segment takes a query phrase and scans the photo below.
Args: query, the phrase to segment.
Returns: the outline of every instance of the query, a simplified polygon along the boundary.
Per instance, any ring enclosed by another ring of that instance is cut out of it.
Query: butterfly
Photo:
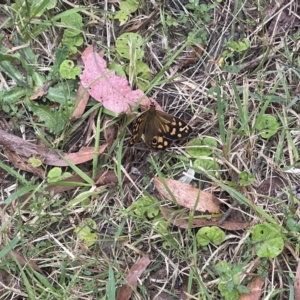
[[[163,150],[170,146],[173,141],[182,139],[188,136],[192,132],[192,128],[179,118],[164,112],[156,110],[155,105],[151,104],[149,109],[144,112],[135,119],[132,124],[132,137],[130,138],[129,145],[131,146],[140,140],[142,135],[144,134],[144,140],[147,145],[156,150]]]

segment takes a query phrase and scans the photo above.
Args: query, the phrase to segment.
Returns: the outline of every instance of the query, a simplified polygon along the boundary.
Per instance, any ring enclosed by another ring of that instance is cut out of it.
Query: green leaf
[[[295,232],[300,232],[300,227],[298,223],[295,219],[292,218],[294,217],[288,217],[287,222],[287,227],[290,231]]]
[[[245,171],[244,171],[239,174],[240,184],[243,186],[247,186],[251,185],[254,181],[255,180],[255,176],[254,175],[249,173]]]
[[[252,240],[255,242],[267,241],[268,240],[274,238],[282,237],[282,235],[276,228],[276,227],[271,224],[267,223],[262,223],[264,224],[259,224],[255,226],[254,227],[252,230]]]
[[[97,234],[93,232],[92,233],[92,229],[96,229],[97,227],[96,223],[93,219],[87,218],[84,223],[79,226],[80,227],[75,228],[74,232],[75,232],[80,239],[84,242],[87,247],[91,247],[97,240]]]
[[[40,167],[43,163],[41,160],[35,157],[32,157],[28,159],[28,162],[34,167]]]
[[[30,17],[38,17],[42,16],[45,11],[46,10],[54,8],[56,6],[57,2],[56,0],[42,0],[44,1],[36,0],[31,0],[33,1],[28,1],[31,5],[30,10],[31,12]]]
[[[28,86],[26,82],[21,74],[17,68],[12,65],[9,61],[4,61],[0,62],[0,67],[1,71],[7,75],[9,77],[15,82],[16,82],[18,86],[22,86],[23,88],[27,88]]]
[[[49,88],[48,93],[44,96],[48,99],[53,102],[63,104],[65,109],[67,109],[72,105],[73,105],[72,99],[76,99],[76,93],[75,91],[77,86],[76,85],[76,81],[70,80],[66,82],[61,82],[54,86]],[[68,107],[65,106],[68,104]]]
[[[205,157],[201,157],[203,158],[196,159],[193,163],[193,165],[194,171],[201,174],[203,172],[198,169],[201,168],[205,169],[207,173],[211,174],[213,177],[219,170],[219,166],[216,161],[210,158],[205,159]]]
[[[48,182],[56,182],[60,180],[62,173],[62,169],[58,167],[56,167],[52,168],[48,173],[47,176]]]
[[[62,62],[59,69],[60,74],[63,78],[70,79],[75,79],[81,72],[82,71],[80,67],[78,66],[75,67],[74,64],[74,62],[70,60],[66,60]]]
[[[65,36],[69,37],[73,37],[79,35],[83,26],[82,18],[80,14],[76,12],[75,12],[70,15],[66,15],[61,18],[61,22],[68,27],[73,27],[65,29],[64,34]]]
[[[48,127],[51,132],[55,133],[59,133],[63,130],[65,126],[65,122],[64,118],[65,116],[62,112],[56,111],[52,111],[50,107],[39,105],[33,105],[29,108],[31,108],[34,114],[38,116],[40,121],[45,123],[45,126]]]
[[[223,230],[216,226],[211,226],[213,227],[204,227],[200,229],[199,230],[196,235],[196,237],[197,241],[200,246],[206,246],[210,243],[212,243],[216,245],[220,245],[224,240],[226,236],[225,232]]]
[[[24,88],[20,87],[14,87],[9,90],[5,90],[5,89],[0,90],[0,100],[2,100],[4,104],[5,103],[10,104],[12,105],[19,101],[20,101],[20,99],[26,95],[26,91]]]
[[[280,254],[283,250],[284,246],[284,241],[282,237],[282,235],[272,224],[264,223],[265,224],[260,224],[255,226],[252,231],[252,236],[251,236],[253,241],[258,243],[255,248],[257,255],[260,257],[274,258]]]
[[[114,19],[118,19],[120,22],[120,26],[124,25],[128,19],[130,14],[134,12],[138,9],[139,5],[139,2],[136,0],[127,0],[125,1],[121,1],[120,4],[120,10],[114,15]]]
[[[147,64],[146,64],[141,61],[136,61],[135,66],[135,71],[136,77],[135,81],[137,85],[142,91],[146,91],[149,85],[151,77],[151,71]]]
[[[158,215],[159,211],[158,201],[154,198],[149,196],[145,196],[145,197],[140,198],[126,209],[126,213],[130,212],[128,211],[133,211],[136,215],[142,218],[146,217],[151,219]]]
[[[258,256],[259,257],[264,258],[262,257],[270,258],[274,258],[278,256],[283,251],[284,247],[284,241],[282,237],[277,237],[279,238],[274,238],[262,243],[259,243],[256,247],[255,249]]]
[[[248,294],[250,293],[250,289],[246,286],[242,285],[238,285],[236,288],[240,294]]]
[[[115,280],[114,271],[110,264],[109,266],[109,270],[108,274],[109,274],[108,278],[107,289],[107,297],[103,297],[103,300],[112,300],[116,298],[115,293],[116,295],[116,289]]]
[[[124,67],[120,64],[113,62],[109,62],[108,65],[108,69],[114,71],[115,71],[116,75],[126,77],[126,74],[124,70]]]
[[[206,137],[202,139],[197,138],[190,140],[187,145],[187,153],[192,156],[194,157],[201,156],[206,156],[208,157],[212,155],[212,151],[211,148],[217,148],[217,142],[215,139],[207,137]]]
[[[219,282],[218,288],[222,296],[227,300],[238,300],[239,296],[239,295],[238,291],[234,289],[235,290],[229,291],[227,284],[221,282],[220,284]]]
[[[250,46],[250,41],[247,39],[243,39],[243,40],[238,42],[234,41],[231,41],[227,43],[227,47],[233,51],[237,52],[241,52],[247,50]]]
[[[264,138],[269,138],[277,133],[278,129],[279,129],[279,125],[275,117],[271,115],[265,114],[257,121],[256,125],[256,129],[260,132],[260,135]]]
[[[117,38],[116,43],[116,49],[120,56],[135,61],[142,58],[144,56],[144,52],[142,49],[144,42],[143,38],[138,34],[134,33],[125,33],[123,34]]]
[[[126,11],[119,11],[115,14],[114,18],[119,20],[120,22],[120,26],[124,25],[128,19],[130,14],[130,12]]]

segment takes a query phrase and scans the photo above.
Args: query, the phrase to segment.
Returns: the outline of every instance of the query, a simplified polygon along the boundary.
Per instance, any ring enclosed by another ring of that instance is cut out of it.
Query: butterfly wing
[[[145,142],[151,147],[155,149],[162,150],[170,146],[172,141],[181,139],[187,137],[192,131],[191,127],[184,122],[180,119],[172,115],[159,111],[155,111],[155,116],[148,119],[144,129],[145,138]]]
[[[191,127],[187,125],[184,121],[174,116],[161,111],[157,111],[153,103],[148,110],[143,113],[134,120],[132,124],[132,136],[129,142],[130,147],[131,146],[138,142],[144,133],[144,137],[145,143],[153,149],[162,150],[170,146],[172,141],[181,139],[187,137],[192,131]]]
[[[131,146],[138,142],[144,132],[147,119],[147,111],[146,111],[143,113],[134,120],[131,127],[132,135],[132,136],[129,141],[129,145]]]

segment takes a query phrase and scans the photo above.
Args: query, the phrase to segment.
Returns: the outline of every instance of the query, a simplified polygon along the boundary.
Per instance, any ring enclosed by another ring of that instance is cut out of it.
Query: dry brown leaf
[[[29,172],[38,176],[43,179],[45,178],[45,172],[43,168],[41,167],[35,167],[31,165],[28,161],[28,158],[19,155],[14,152],[9,150],[9,149],[4,148],[4,154],[15,167],[16,168],[24,171]]]
[[[6,271],[3,269],[1,269],[0,272],[0,299],[7,300],[15,300],[20,299],[18,295],[13,296],[13,290],[17,290],[20,289],[21,282],[15,277],[14,277]],[[11,289],[11,292],[8,292],[8,289]]]
[[[89,94],[83,86],[84,85],[80,84],[78,89],[76,98],[75,109],[72,115],[71,120],[75,120],[81,117],[85,109],[89,99]]]
[[[139,259],[129,271],[125,279],[127,283],[121,287],[118,293],[116,300],[126,300],[130,299],[132,292],[132,290],[136,287],[138,280],[147,267],[149,265],[150,261],[149,255],[144,254],[140,259]]]
[[[90,160],[93,159],[94,155],[97,154],[97,155],[102,154],[105,150],[107,148],[108,144],[103,144],[105,145],[101,145],[98,152],[96,154],[94,147],[85,147],[81,148],[78,152],[74,153],[66,153],[64,154],[64,158],[68,159],[70,161],[75,164],[80,164]],[[68,165],[67,163],[66,166]]]
[[[105,140],[108,145],[112,145],[112,144],[115,140],[117,136],[118,132],[118,127],[116,124],[108,125],[112,118],[108,116],[105,116],[103,122],[103,131]]]
[[[189,185],[176,180],[165,178],[163,184],[158,177],[154,177],[154,184],[160,194],[167,199],[172,200],[172,195],[176,200],[178,204],[191,210],[195,209],[196,211],[205,212],[216,214],[220,212],[220,202],[215,196],[210,193],[200,190]],[[168,191],[165,187],[164,182],[167,186],[171,193],[171,196]]]
[[[47,94],[48,90],[52,83],[51,79],[50,81],[48,81],[43,85],[37,89],[35,93],[30,97],[30,100],[35,100],[41,97],[46,94]]]
[[[28,264],[35,270],[40,273],[43,274],[43,272],[36,263],[32,261],[27,259],[23,254],[17,251],[13,250],[11,250],[7,255],[12,258],[16,259],[18,263],[22,266],[24,266]],[[3,250],[4,248],[4,246],[2,245],[0,245],[0,250]]]
[[[239,300],[259,300],[261,299],[262,289],[264,282],[262,278],[260,277],[255,277],[248,285],[249,290],[250,288],[250,293],[248,294],[244,294],[240,295]],[[300,299],[300,298],[294,298],[296,299]]]
[[[79,164],[91,160],[95,154],[100,154],[104,152],[107,146],[107,144],[102,145],[97,153],[94,152],[94,148],[90,147],[83,148],[79,152],[73,153],[65,153],[58,150],[56,152],[49,148],[44,145],[36,145],[24,140],[17,136],[8,133],[0,129],[0,145],[4,146],[4,147],[17,155],[27,158],[34,157],[38,157],[44,164],[48,165],[61,167],[68,166],[68,163],[63,160],[57,153],[60,153],[61,155],[75,164]]]
[[[298,262],[296,273],[295,279],[296,278],[294,285],[294,292],[295,298],[293,299],[300,299],[300,259]]]

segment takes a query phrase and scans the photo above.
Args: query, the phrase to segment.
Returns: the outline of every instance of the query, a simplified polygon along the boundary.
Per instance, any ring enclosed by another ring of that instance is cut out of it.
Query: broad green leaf
[[[137,0],[127,0],[125,1],[120,1],[120,10],[114,15],[114,19],[118,19],[120,22],[120,26],[124,25],[128,19],[131,13],[135,12],[138,9],[139,3]]]
[[[63,78],[70,79],[75,79],[81,72],[82,71],[80,67],[78,66],[74,66],[74,62],[70,60],[66,60],[62,62],[59,69],[60,74]]]
[[[77,228],[76,227],[74,231],[80,239],[84,242],[87,247],[91,247],[97,240],[97,234],[94,232],[92,232],[92,229],[96,229],[96,222],[92,219],[88,218],[84,221],[85,222],[78,227]]]
[[[216,245],[220,245],[224,240],[226,236],[225,232],[223,230],[216,226],[211,226],[213,227],[204,227],[200,229],[199,230],[196,235],[196,237],[197,241],[200,246],[206,246],[210,243],[212,243]]]
[[[63,130],[65,126],[65,122],[66,122],[64,118],[65,116],[62,112],[58,111],[52,111],[50,107],[46,106],[38,105],[32,105],[30,108],[32,109],[33,113],[39,117],[39,121],[44,123],[45,126],[48,127],[51,132],[55,133],[59,133]]]
[[[76,12],[74,12],[74,13],[70,15],[66,15],[61,18],[61,22],[68,27],[72,27],[70,28],[65,29],[64,34],[64,35],[68,37],[72,37],[76,36],[80,34],[83,26],[82,18],[80,14]]]
[[[255,248],[257,255],[262,258],[264,257],[269,258],[274,258],[278,256],[283,251],[284,247],[284,241],[282,237],[277,237],[279,238],[273,238],[269,240],[262,243],[257,244]]]
[[[265,114],[264,114],[256,124],[256,128],[260,133],[260,135],[264,138],[269,138],[277,133],[278,129],[279,129],[279,125],[275,117],[271,115]]]
[[[123,34],[117,38],[116,43],[116,49],[119,54],[120,55],[125,58],[135,61],[142,58],[144,56],[144,52],[142,49],[143,44],[144,46],[144,41],[142,37],[138,34],[134,33],[125,33]]]

